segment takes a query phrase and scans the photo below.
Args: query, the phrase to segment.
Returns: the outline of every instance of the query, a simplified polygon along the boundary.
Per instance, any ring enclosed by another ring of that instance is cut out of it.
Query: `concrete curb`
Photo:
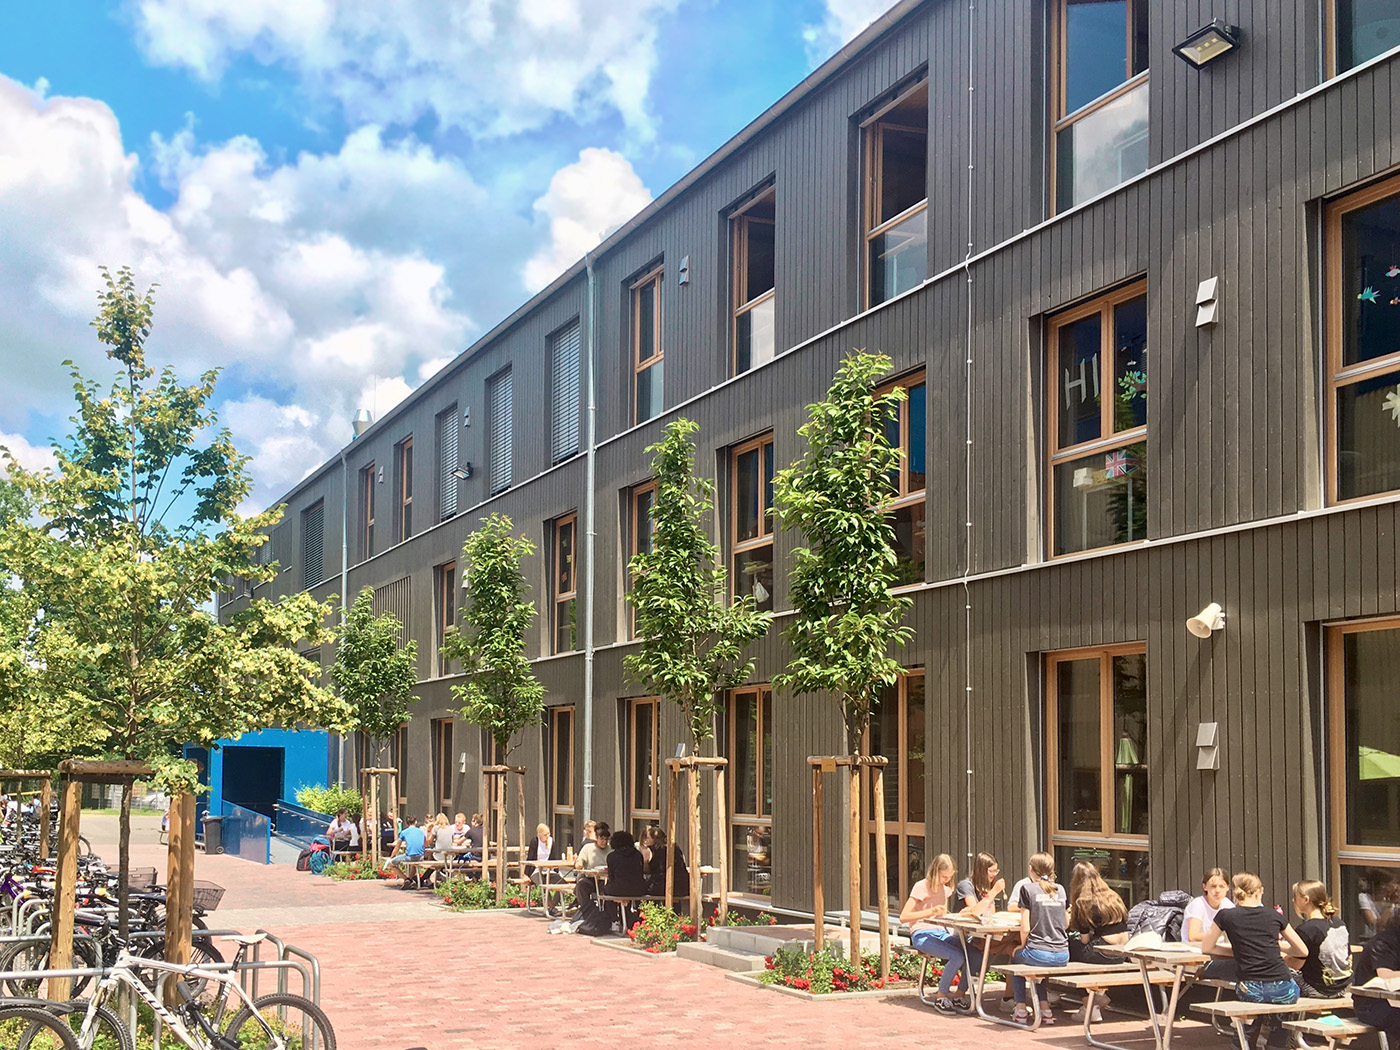
[[[765,971],[757,971],[750,973],[726,973],[724,978],[752,986],[766,989],[785,995],[809,1001],[826,1003],[865,999],[876,999],[911,996],[917,996],[917,988],[915,984],[902,982],[900,986],[860,992],[838,992],[818,994],[781,985],[768,985],[760,981],[757,975]]]

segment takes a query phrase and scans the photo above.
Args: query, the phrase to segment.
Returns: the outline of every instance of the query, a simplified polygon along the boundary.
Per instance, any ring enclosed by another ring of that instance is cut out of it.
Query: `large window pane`
[[[657,282],[649,282],[637,289],[637,360],[643,363],[651,359],[657,353],[656,337],[656,294],[658,286]]]
[[[1075,864],[1085,861],[1095,864],[1109,886],[1122,897],[1126,906],[1131,909],[1134,905],[1153,896],[1149,880],[1148,853],[1144,851],[1083,845],[1061,846],[1054,849],[1058,879],[1067,887]]]
[[[895,509],[889,516],[893,530],[893,546],[896,557],[895,586],[909,585],[923,582],[925,573],[925,502],[921,501]]]
[[[1387,356],[1400,351],[1400,196],[1395,196],[1345,214],[1341,221],[1343,294],[1340,305],[1343,325],[1342,362],[1344,366]]]
[[[773,611],[773,595],[774,577],[771,544],[734,555],[733,584],[736,594],[752,594],[758,611]]]
[[[1338,497],[1345,500],[1400,489],[1400,371],[1369,378],[1337,389],[1336,408],[1337,415]]]
[[[1065,114],[1072,113],[1127,80],[1128,0],[1067,0],[1065,35]]]
[[[888,221],[926,198],[927,194],[927,135],[922,131],[882,126],[882,150],[881,193],[876,225]]]
[[[734,786],[734,812],[744,814],[757,814],[761,812],[758,808],[757,782],[758,776],[758,755],[757,694],[750,692],[733,693],[731,711],[733,720],[732,739],[731,773]]]
[[[1145,171],[1148,164],[1148,85],[1144,82],[1059,131],[1056,142],[1056,208],[1063,210],[1108,190]]]
[[[561,653],[573,651],[577,648],[578,625],[577,620],[577,604],[575,599],[570,598],[556,604],[556,638],[555,651]]]
[[[770,298],[740,314],[736,320],[736,372],[741,373],[772,360],[775,353],[775,297]]]
[[[927,275],[927,210],[924,209],[872,238],[869,243],[870,305],[876,305],[919,285]]]
[[[1344,709],[1345,727],[1346,841],[1354,846],[1400,847],[1400,725],[1395,696],[1396,683],[1400,681],[1400,628],[1349,633],[1343,637]]]
[[[759,449],[755,448],[735,456],[735,541],[740,542],[756,538],[759,534]]]
[[[1101,688],[1101,660],[1097,657],[1087,659],[1063,661],[1055,664],[1058,714],[1058,757],[1059,826],[1062,830],[1102,831],[1100,714]]]
[[[1058,373],[1054,378],[1054,392],[1058,405],[1058,446],[1063,448],[1102,437],[1101,384],[1102,314],[1096,313],[1058,329]]]
[[[772,870],[772,830],[770,824],[742,824],[737,822],[733,824],[731,856],[735,858],[735,887],[742,892],[760,896],[771,896]]]
[[[1147,420],[1147,394],[1148,372],[1147,347],[1147,296],[1143,295],[1114,306],[1114,375],[1115,379],[1113,423],[1115,432],[1123,432],[1145,425]]]
[[[748,302],[775,287],[774,253],[775,249],[775,225],[771,222],[755,221],[751,219],[746,223],[745,230],[747,253],[745,264],[746,282],[742,302]]]
[[[664,359],[657,361],[636,374],[636,405],[638,422],[643,422],[656,416],[662,411]]]
[[[657,705],[648,702],[634,704],[633,747],[633,776],[631,805],[633,809],[650,810],[652,806],[652,788],[655,772],[653,747],[654,719]]]
[[[1112,662],[1114,730],[1113,744],[1116,826],[1113,830],[1120,834],[1148,835],[1147,721],[1146,714],[1146,654],[1138,653],[1113,657]]]
[[[1354,944],[1359,939],[1367,939],[1400,921],[1400,868],[1344,864],[1341,869],[1340,897],[1336,901]]]
[[[1054,519],[1054,553],[1058,555],[1146,539],[1148,489],[1145,442],[1094,454],[1055,465],[1053,483],[1055,496]]]
[[[572,766],[573,744],[572,733],[573,713],[571,709],[555,711],[554,728],[555,736],[554,745],[556,765],[554,769],[554,804],[557,806],[572,807]]]
[[[1336,0],[1337,54],[1337,73],[1343,72],[1380,55],[1400,44],[1400,12],[1394,0]]]
[[[907,459],[908,491],[923,490],[926,483],[927,401],[926,384],[920,383],[908,389],[908,399],[904,407],[908,415],[908,443],[906,449]]]
[[[905,719],[905,733],[908,774],[908,783],[906,787],[907,807],[907,819],[914,823],[922,823],[925,819],[925,769],[926,741],[925,716],[925,679],[923,674],[907,678],[907,695]],[[921,878],[924,874],[921,870],[913,882]]]

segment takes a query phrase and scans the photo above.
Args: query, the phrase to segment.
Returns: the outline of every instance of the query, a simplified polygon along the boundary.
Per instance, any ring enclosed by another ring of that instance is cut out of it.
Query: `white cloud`
[[[534,209],[548,222],[550,242],[527,262],[524,269],[524,284],[532,291],[542,288],[596,245],[611,231],[638,212],[652,200],[651,195],[625,157],[610,150],[587,147],[581,152],[578,161],[558,170],[554,175],[546,192],[534,202]]]
[[[880,15],[893,6],[893,0],[826,0],[826,8],[822,23],[804,27],[802,33],[809,61],[815,67],[853,39]]]
[[[58,465],[53,449],[46,445],[33,445],[22,435],[0,432],[0,446],[9,451],[22,467],[28,470],[52,469]],[[5,461],[0,458],[0,476],[5,476],[6,472]]]
[[[289,67],[312,95],[341,105],[351,123],[410,124],[428,112],[476,137],[506,135],[542,127],[559,114],[584,120],[612,110],[643,138],[652,134],[645,99],[657,62],[657,21],[680,0],[639,0],[614,5],[587,0],[460,0],[428,4],[375,0],[127,0],[143,51],[152,62],[186,68],[203,79],[215,81],[238,56]]]

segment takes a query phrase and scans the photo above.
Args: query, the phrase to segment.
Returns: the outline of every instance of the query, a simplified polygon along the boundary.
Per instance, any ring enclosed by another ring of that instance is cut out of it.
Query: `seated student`
[[[468,826],[465,815],[459,812],[455,816],[452,826],[452,845],[455,847],[462,847],[467,845],[467,840]]]
[[[644,831],[640,847],[644,862],[643,872],[647,893],[653,896],[664,896],[666,879],[667,836],[664,830],[656,825],[650,825]],[[673,899],[677,901],[690,896],[690,872],[681,848],[678,843],[674,848],[672,888]]]
[[[379,827],[382,851],[390,851],[396,848],[397,833],[394,820],[386,814],[381,818]]]
[[[1315,880],[1303,880],[1292,884],[1294,910],[1300,920],[1296,932],[1308,949],[1307,956],[1296,968],[1294,977],[1303,996],[1315,998],[1335,998],[1344,995],[1350,984],[1353,970],[1348,929],[1337,914],[1323,883]]]
[[[485,829],[483,824],[484,818],[481,813],[474,813],[465,834],[465,842],[471,849],[467,855],[469,859],[480,859],[484,844]]]
[[[349,818],[348,809],[342,807],[337,812],[334,818],[327,827],[326,836],[330,842],[332,849],[338,852],[351,852],[357,849],[359,841],[359,832],[357,824]]]
[[[1183,918],[1182,940],[1199,946],[1207,929],[1213,924],[1218,910],[1234,908],[1234,904],[1230,897],[1229,875],[1222,869],[1216,866],[1208,870],[1202,878],[1202,895],[1192,899],[1185,908]],[[1231,981],[1237,980],[1237,969],[1234,959],[1226,957],[1218,957],[1211,960],[1198,974],[1198,978]]]
[[[954,899],[956,874],[952,858],[947,854],[939,854],[933,858],[923,879],[913,886],[900,914],[900,922],[910,925],[910,944],[918,952],[945,961],[934,1005],[942,1013],[969,1012],[972,1006],[970,994],[970,967],[980,967],[980,955],[974,951],[970,960],[964,953],[960,939],[955,932],[932,923],[931,918],[947,914]],[[955,1001],[950,994],[955,976],[958,980],[960,998]]]
[[[594,924],[603,924],[606,920],[596,902],[597,886],[595,877],[585,873],[606,867],[609,855],[612,832],[607,822],[595,822],[595,839],[586,843],[579,852],[575,864],[575,870],[579,873],[576,879],[574,893],[579,908],[573,922],[561,924],[557,932],[575,933],[591,920]]]
[[[1062,966],[1069,962],[1069,940],[1067,932],[1067,909],[1065,888],[1055,881],[1054,857],[1041,851],[1029,859],[1028,871],[1032,881],[1022,889],[1020,901],[1021,929],[1020,936],[1021,946],[1011,954],[1012,963],[1041,966]],[[1014,1018],[1019,1023],[1030,1024],[1032,1016],[1027,1000],[1026,978],[1013,975],[1012,984],[1016,1004]],[[1036,981],[1035,994],[1039,996],[1042,1025],[1053,1025],[1055,1020],[1048,1001],[1048,980]]]
[[[1382,929],[1367,942],[1355,966],[1353,984],[1358,987],[1378,978],[1389,980],[1400,978],[1400,922]],[[1400,1047],[1400,1011],[1385,1000],[1371,997],[1354,996],[1354,1012],[1358,1020],[1383,1031],[1391,1048]]]
[[[1089,963],[1118,963],[1123,961],[1122,955],[1101,950],[1106,945],[1122,945],[1128,940],[1127,925],[1127,909],[1120,895],[1107,884],[1097,866],[1091,862],[1081,861],[1073,868],[1069,894],[1069,926],[1078,934],[1068,942],[1071,961]]]
[[[596,841],[596,834],[597,822],[591,819],[585,821],[581,827],[582,838],[575,850],[576,855],[582,851],[585,846],[592,842]]]
[[[955,900],[950,910],[956,913],[965,911],[973,915],[983,915],[995,912],[997,900],[1005,892],[1005,880],[999,876],[999,866],[995,858],[987,852],[978,852],[975,857],[971,876],[958,882],[955,888]]]
[[[409,818],[409,822],[400,833],[389,858],[390,864],[401,869],[409,862],[423,860],[425,849],[425,832],[418,826],[416,818]],[[404,887],[408,886],[408,879],[405,874]]]
[[[530,841],[526,849],[524,873],[527,877],[533,877],[537,870],[535,866],[537,862],[558,860],[562,859],[562,844],[554,838],[548,825],[540,822],[536,830],[536,837]]]
[[[607,859],[607,876],[605,891],[609,896],[645,896],[647,892],[643,870],[643,859],[632,835],[624,830],[612,834],[610,852]],[[621,918],[623,931],[629,929],[635,920],[635,906],[622,908],[624,913]]]
[[[1240,872],[1231,879],[1234,908],[1218,910],[1212,925],[1206,931],[1200,949],[1206,954],[1229,952],[1233,956],[1237,969],[1236,996],[1242,1001],[1286,1005],[1299,999],[1299,988],[1279,949],[1285,944],[1290,954],[1301,958],[1307,955],[1307,947],[1283,916],[1262,905],[1263,883],[1252,873]],[[1251,1026],[1249,1037],[1251,1044],[1268,1031],[1270,1045],[1288,1045],[1288,1032],[1280,1026],[1271,1031],[1275,1017],[1262,1018]],[[1218,943],[1223,935],[1229,939],[1228,949]]]

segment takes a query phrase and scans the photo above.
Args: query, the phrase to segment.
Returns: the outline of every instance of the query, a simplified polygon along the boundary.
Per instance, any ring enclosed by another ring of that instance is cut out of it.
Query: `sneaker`
[[[1031,1011],[1026,1005],[1018,1004],[1014,1008],[1013,1019],[1017,1024],[1028,1025],[1031,1023]]]
[[[936,998],[934,1004],[934,1008],[938,1011],[945,1014],[954,1014],[956,1010],[955,1004],[949,996],[941,995]]]
[[[1057,1022],[1048,1002],[1043,1002],[1040,1004],[1041,1026],[1052,1026]]]
[[[1102,1022],[1103,1018],[1101,1008],[1096,1004],[1092,1009],[1090,1017],[1090,1024],[1096,1024]]]
[[[970,997],[956,998],[953,1001],[954,1008],[960,1013],[965,1014],[970,1014],[974,1011],[973,1003]]]

